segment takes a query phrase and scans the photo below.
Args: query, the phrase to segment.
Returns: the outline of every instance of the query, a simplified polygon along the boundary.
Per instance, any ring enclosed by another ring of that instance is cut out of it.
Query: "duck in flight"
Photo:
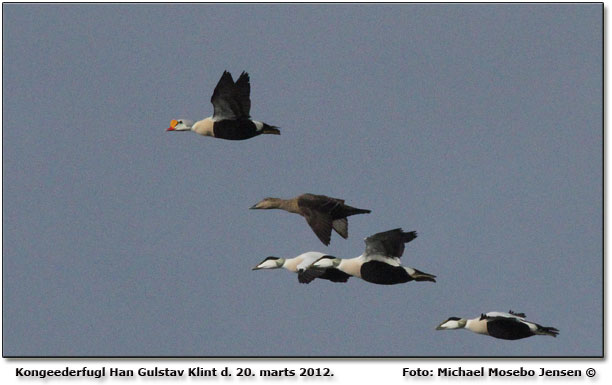
[[[346,259],[324,256],[314,263],[312,267],[321,269],[330,268],[336,269],[374,284],[390,285],[414,281],[426,281],[435,282],[435,275],[429,274],[410,267],[401,265],[400,260],[405,248],[404,244],[411,241],[417,237],[416,231],[405,232],[400,228],[375,234],[365,239],[365,251],[361,256],[350,259]]]
[[[230,72],[224,72],[213,92],[211,99],[214,109],[213,116],[195,122],[184,119],[172,120],[167,131],[192,131],[201,135],[230,140],[245,140],[261,134],[267,134],[280,135],[278,128],[259,121],[250,119],[250,82],[248,73],[243,72],[235,83]]]
[[[249,208],[252,209],[280,209],[303,216],[321,242],[326,245],[330,243],[332,227],[343,238],[348,238],[348,224],[347,217],[352,215],[370,213],[370,210],[357,208],[346,205],[343,200],[322,195],[317,195],[306,193],[291,199],[270,198],[266,198]]]
[[[283,268],[298,274],[298,282],[307,284],[317,278],[324,279],[334,282],[346,282],[351,276],[336,269],[321,269],[309,267],[316,261],[327,254],[316,252],[307,252],[292,258],[280,258],[269,256],[251,270],[268,269],[274,269]]]
[[[450,317],[439,325],[435,330],[448,330],[464,328],[476,333],[490,336],[495,338],[509,340],[515,340],[537,335],[546,335],[556,337],[559,333],[558,329],[551,327],[545,327],[533,322],[525,321],[525,313],[516,313],[510,310],[509,313],[499,312],[490,312],[473,319],[468,319],[456,317]]]

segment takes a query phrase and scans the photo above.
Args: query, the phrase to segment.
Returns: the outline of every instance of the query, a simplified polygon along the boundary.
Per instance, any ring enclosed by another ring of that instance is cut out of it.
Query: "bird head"
[[[266,258],[260,263],[251,269],[253,270],[266,269],[274,269],[281,268],[286,260],[283,258],[279,258],[272,256],[270,256]]]
[[[273,198],[267,197],[269,198],[265,198],[251,207],[249,208],[252,209],[272,209],[277,208],[279,207],[280,199],[278,198]]]
[[[170,127],[165,131],[186,131],[191,130],[191,129],[193,125],[193,121],[182,119],[178,119],[180,120],[172,120],[170,123]]]
[[[436,330],[450,330],[455,329],[464,328],[467,322],[467,320],[462,318],[456,317],[451,317],[436,327]]]

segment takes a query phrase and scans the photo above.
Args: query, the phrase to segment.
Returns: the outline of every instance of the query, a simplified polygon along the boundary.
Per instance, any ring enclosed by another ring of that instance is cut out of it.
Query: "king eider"
[[[314,263],[312,267],[321,268],[333,268],[375,284],[388,285],[403,283],[411,281],[426,281],[435,282],[435,275],[428,274],[407,266],[402,266],[399,261],[404,251],[404,244],[413,240],[417,235],[415,231],[409,232],[403,232],[401,228],[375,234],[364,239],[366,246],[365,251],[361,256],[350,259],[344,259],[324,256]]]
[[[284,268],[290,271],[298,274],[298,282],[307,284],[316,278],[329,280],[333,282],[346,282],[350,276],[347,274],[336,269],[321,269],[310,267],[314,262],[327,254],[317,252],[307,252],[292,258],[279,258],[271,256],[266,258],[251,270]]]
[[[230,140],[241,140],[248,139],[261,134],[267,134],[280,135],[278,128],[259,121],[250,119],[250,85],[248,73],[242,72],[235,84],[230,73],[225,71],[214,90],[211,100],[214,108],[213,116],[196,122],[184,119],[172,120],[167,131],[193,131],[201,135]]]
[[[537,335],[546,335],[556,337],[559,333],[558,329],[551,327],[546,327],[525,320],[525,314],[509,311],[509,313],[499,312],[490,312],[473,319],[468,319],[456,317],[451,317],[437,326],[436,330],[448,330],[464,328],[476,333],[481,334],[488,335],[495,338],[509,340],[515,340]]]
[[[266,198],[249,208],[252,209],[280,209],[303,216],[322,243],[326,245],[330,243],[332,227],[343,238],[348,238],[348,224],[347,217],[352,215],[370,213],[370,210],[356,208],[346,205],[342,199],[333,198],[322,195],[316,195],[307,193],[288,200],[276,198]]]

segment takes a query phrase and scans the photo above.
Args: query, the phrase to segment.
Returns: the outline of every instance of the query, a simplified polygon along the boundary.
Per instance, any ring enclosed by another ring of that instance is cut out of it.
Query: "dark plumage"
[[[515,317],[491,316],[484,314],[484,319],[481,315],[481,319],[486,320],[487,333],[494,338],[510,340],[515,340],[533,336],[538,334],[543,335],[549,335],[555,337],[558,333],[558,329],[551,327],[544,327],[538,324],[524,320],[526,314],[522,313],[516,313],[512,311],[508,313]]]
[[[280,135],[280,131],[275,127],[262,122],[250,119],[250,110],[251,106],[250,95],[250,81],[247,72],[243,72],[235,83],[230,73],[225,71],[216,86],[211,99],[214,110],[213,116],[199,121],[194,124],[188,120],[172,120],[167,131],[193,131],[201,135],[230,140],[245,140],[261,134],[271,134]]]
[[[345,259],[324,256],[314,263],[312,267],[335,269],[360,278],[371,283],[385,285],[399,284],[415,280],[435,282],[435,276],[410,267],[401,265],[399,259],[404,251],[404,244],[413,240],[417,235],[415,231],[405,233],[399,228],[375,234],[365,239],[366,246],[363,254],[357,258]]]
[[[238,80],[234,83],[232,76],[228,71],[225,71],[216,86],[210,100],[213,105],[214,109],[213,117],[227,119],[246,119],[250,118],[250,109],[251,105],[250,98],[250,79],[248,73],[242,72]]]
[[[546,335],[556,337],[559,333],[558,329],[551,327],[545,327],[533,322],[525,320],[525,314],[511,311],[509,313],[497,312],[491,312],[484,314],[477,318],[469,319],[454,317],[449,318],[438,326],[435,330],[448,330],[464,328],[476,333],[490,336],[495,338],[507,340],[514,340],[521,339],[536,335]]]
[[[265,269],[274,269],[283,268],[298,274],[298,281],[301,283],[309,283],[317,278],[322,279],[329,280],[333,282],[346,282],[351,276],[336,269],[325,269],[315,268],[311,266],[314,262],[323,257],[329,257],[328,255],[318,252],[307,252],[292,258],[279,258],[272,256],[266,258],[252,269],[254,270]]]
[[[488,334],[493,337],[501,339],[512,340],[520,339],[535,335],[531,330],[528,325],[517,321],[516,319],[500,317],[488,319],[487,326]]]
[[[294,198],[285,200],[278,198],[266,198],[250,208],[253,209],[280,209],[303,216],[322,243],[329,246],[332,228],[343,238],[348,238],[348,224],[347,217],[352,215],[370,213],[370,210],[357,208],[346,205],[343,200],[322,195],[309,194],[307,193]]]
[[[307,284],[317,278],[328,280],[334,282],[347,282],[350,277],[350,275],[336,269],[323,269],[311,267],[306,269],[300,270],[298,272],[298,282]]]
[[[366,238],[365,241],[366,245],[365,252],[366,255],[384,255],[391,258],[395,257],[400,258],[403,254],[405,248],[405,244],[413,240],[417,237],[416,231],[408,232],[403,232],[401,228],[398,228],[384,232],[378,233]]]

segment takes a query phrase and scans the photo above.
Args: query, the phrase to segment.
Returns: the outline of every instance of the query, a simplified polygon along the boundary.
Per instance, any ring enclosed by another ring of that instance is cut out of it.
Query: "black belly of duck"
[[[392,266],[386,263],[378,261],[370,261],[362,264],[360,271],[362,279],[368,282],[383,285],[390,285],[408,282],[414,280],[402,266]]]
[[[335,269],[326,269],[325,273],[318,278],[329,280],[333,282],[347,282],[348,280],[351,276],[339,270],[334,268]]]
[[[261,134],[263,132],[257,130],[256,126],[250,119],[240,119],[236,120],[221,120],[214,123],[213,129],[214,137],[229,140],[245,140]]]
[[[491,320],[487,322],[487,331],[490,336],[501,339],[510,340],[516,340],[532,336],[535,334],[531,330],[528,325],[511,319],[497,319],[495,320]]]

